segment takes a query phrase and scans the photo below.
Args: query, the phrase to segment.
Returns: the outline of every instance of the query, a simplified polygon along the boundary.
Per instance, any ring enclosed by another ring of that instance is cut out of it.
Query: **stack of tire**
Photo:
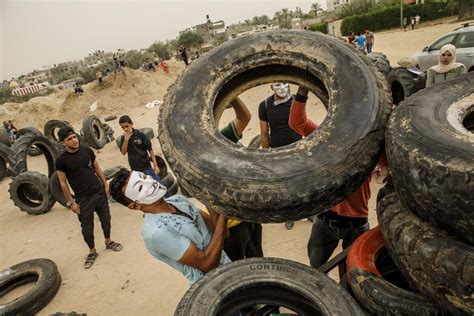
[[[38,130],[32,127],[21,129],[17,132],[17,139],[8,150],[8,154],[7,159],[9,172],[13,177],[9,189],[10,198],[13,202],[20,210],[32,215],[44,214],[50,210],[56,201],[49,190],[49,180],[55,169],[54,163],[58,155],[58,151],[52,142]],[[47,175],[34,171],[28,171],[28,155],[40,155],[42,154],[46,160],[48,168]],[[4,152],[5,148],[1,147],[0,152]]]
[[[158,136],[164,156],[183,187],[199,200],[208,203],[217,211],[230,217],[246,221],[264,223],[298,220],[317,214],[338,203],[354,192],[368,178],[378,161],[383,150],[385,131],[392,105],[384,77],[372,61],[352,47],[332,37],[312,32],[282,30],[277,32],[271,31],[235,39],[225,43],[192,64],[168,91],[158,117]],[[239,260],[209,273],[191,287],[178,306],[177,315],[204,315],[231,314],[249,305],[267,304],[284,306],[303,315],[362,315],[362,311],[353,298],[327,276],[301,264],[274,258]],[[319,129],[301,141],[281,148],[266,150],[260,149],[256,139],[253,147],[244,147],[231,142],[222,135],[217,128],[220,117],[231,100],[250,88],[276,81],[284,81],[307,88],[319,98],[328,110],[327,117]]]
[[[443,311],[457,315],[474,315],[474,74],[470,73],[447,82],[422,90],[407,99],[392,113],[386,135],[386,148],[394,186],[387,186],[382,190],[377,208],[378,221],[389,253],[400,270],[409,282],[411,288],[417,291],[427,299],[436,305],[438,312],[430,312],[412,309],[411,314],[439,314]],[[382,302],[388,306],[393,306],[388,302]],[[379,311],[375,307],[371,311]],[[410,314],[405,309],[405,315]]]

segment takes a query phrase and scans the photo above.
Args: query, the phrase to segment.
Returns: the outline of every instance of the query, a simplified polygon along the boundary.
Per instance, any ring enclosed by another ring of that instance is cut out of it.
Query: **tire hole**
[[[463,126],[469,131],[474,133],[474,105],[467,109],[467,115],[463,118],[462,123]]]

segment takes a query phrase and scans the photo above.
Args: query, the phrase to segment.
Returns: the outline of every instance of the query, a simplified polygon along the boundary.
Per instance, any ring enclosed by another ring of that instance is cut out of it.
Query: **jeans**
[[[262,242],[262,227],[260,223],[242,222],[240,224],[229,229],[230,231],[230,236],[224,239],[224,250],[231,260],[234,261],[247,258],[256,257],[263,257]]]
[[[367,44],[367,53],[371,53],[372,51],[373,44]]]
[[[160,178],[152,168],[147,168],[143,170],[143,173],[150,176],[157,181],[161,183],[161,179]]]
[[[341,228],[331,227],[319,218],[315,218],[315,221],[313,222],[311,234],[308,242],[307,249],[311,267],[317,268],[326,263],[334,251],[338,244],[339,240],[344,240],[342,245],[344,249],[351,245],[354,240],[361,234],[369,229],[369,224],[367,223],[361,226],[353,228]]]

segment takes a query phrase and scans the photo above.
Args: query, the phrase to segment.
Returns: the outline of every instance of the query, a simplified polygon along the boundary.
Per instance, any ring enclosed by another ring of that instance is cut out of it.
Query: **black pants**
[[[104,191],[102,191],[94,194],[77,197],[75,198],[80,208],[80,213],[78,217],[81,224],[83,238],[90,249],[95,248],[94,237],[94,212],[96,212],[99,217],[104,235],[106,239],[110,238],[110,234],[111,226],[110,221],[111,217],[107,197]]]
[[[234,261],[246,258],[257,257],[263,257],[262,242],[262,227],[260,223],[242,222],[240,224],[229,229],[231,235],[224,240],[224,250],[231,260]]]

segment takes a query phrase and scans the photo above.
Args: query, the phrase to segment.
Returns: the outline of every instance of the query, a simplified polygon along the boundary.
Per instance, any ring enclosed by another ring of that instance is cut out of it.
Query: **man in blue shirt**
[[[207,272],[221,265],[231,262],[223,250],[224,240],[227,233],[227,219],[222,215],[215,212],[208,208],[210,216],[197,209],[185,196],[176,195],[165,199],[166,188],[153,178],[141,172],[122,169],[110,183],[110,193],[115,200],[133,210],[144,212],[144,223],[142,229],[142,235],[148,252],[157,259],[162,261],[179,271],[187,278],[189,283],[193,284]],[[214,234],[209,230],[213,228]]]
[[[366,38],[359,32],[358,31],[357,36],[354,41],[356,42],[357,48],[365,52],[366,44]]]

